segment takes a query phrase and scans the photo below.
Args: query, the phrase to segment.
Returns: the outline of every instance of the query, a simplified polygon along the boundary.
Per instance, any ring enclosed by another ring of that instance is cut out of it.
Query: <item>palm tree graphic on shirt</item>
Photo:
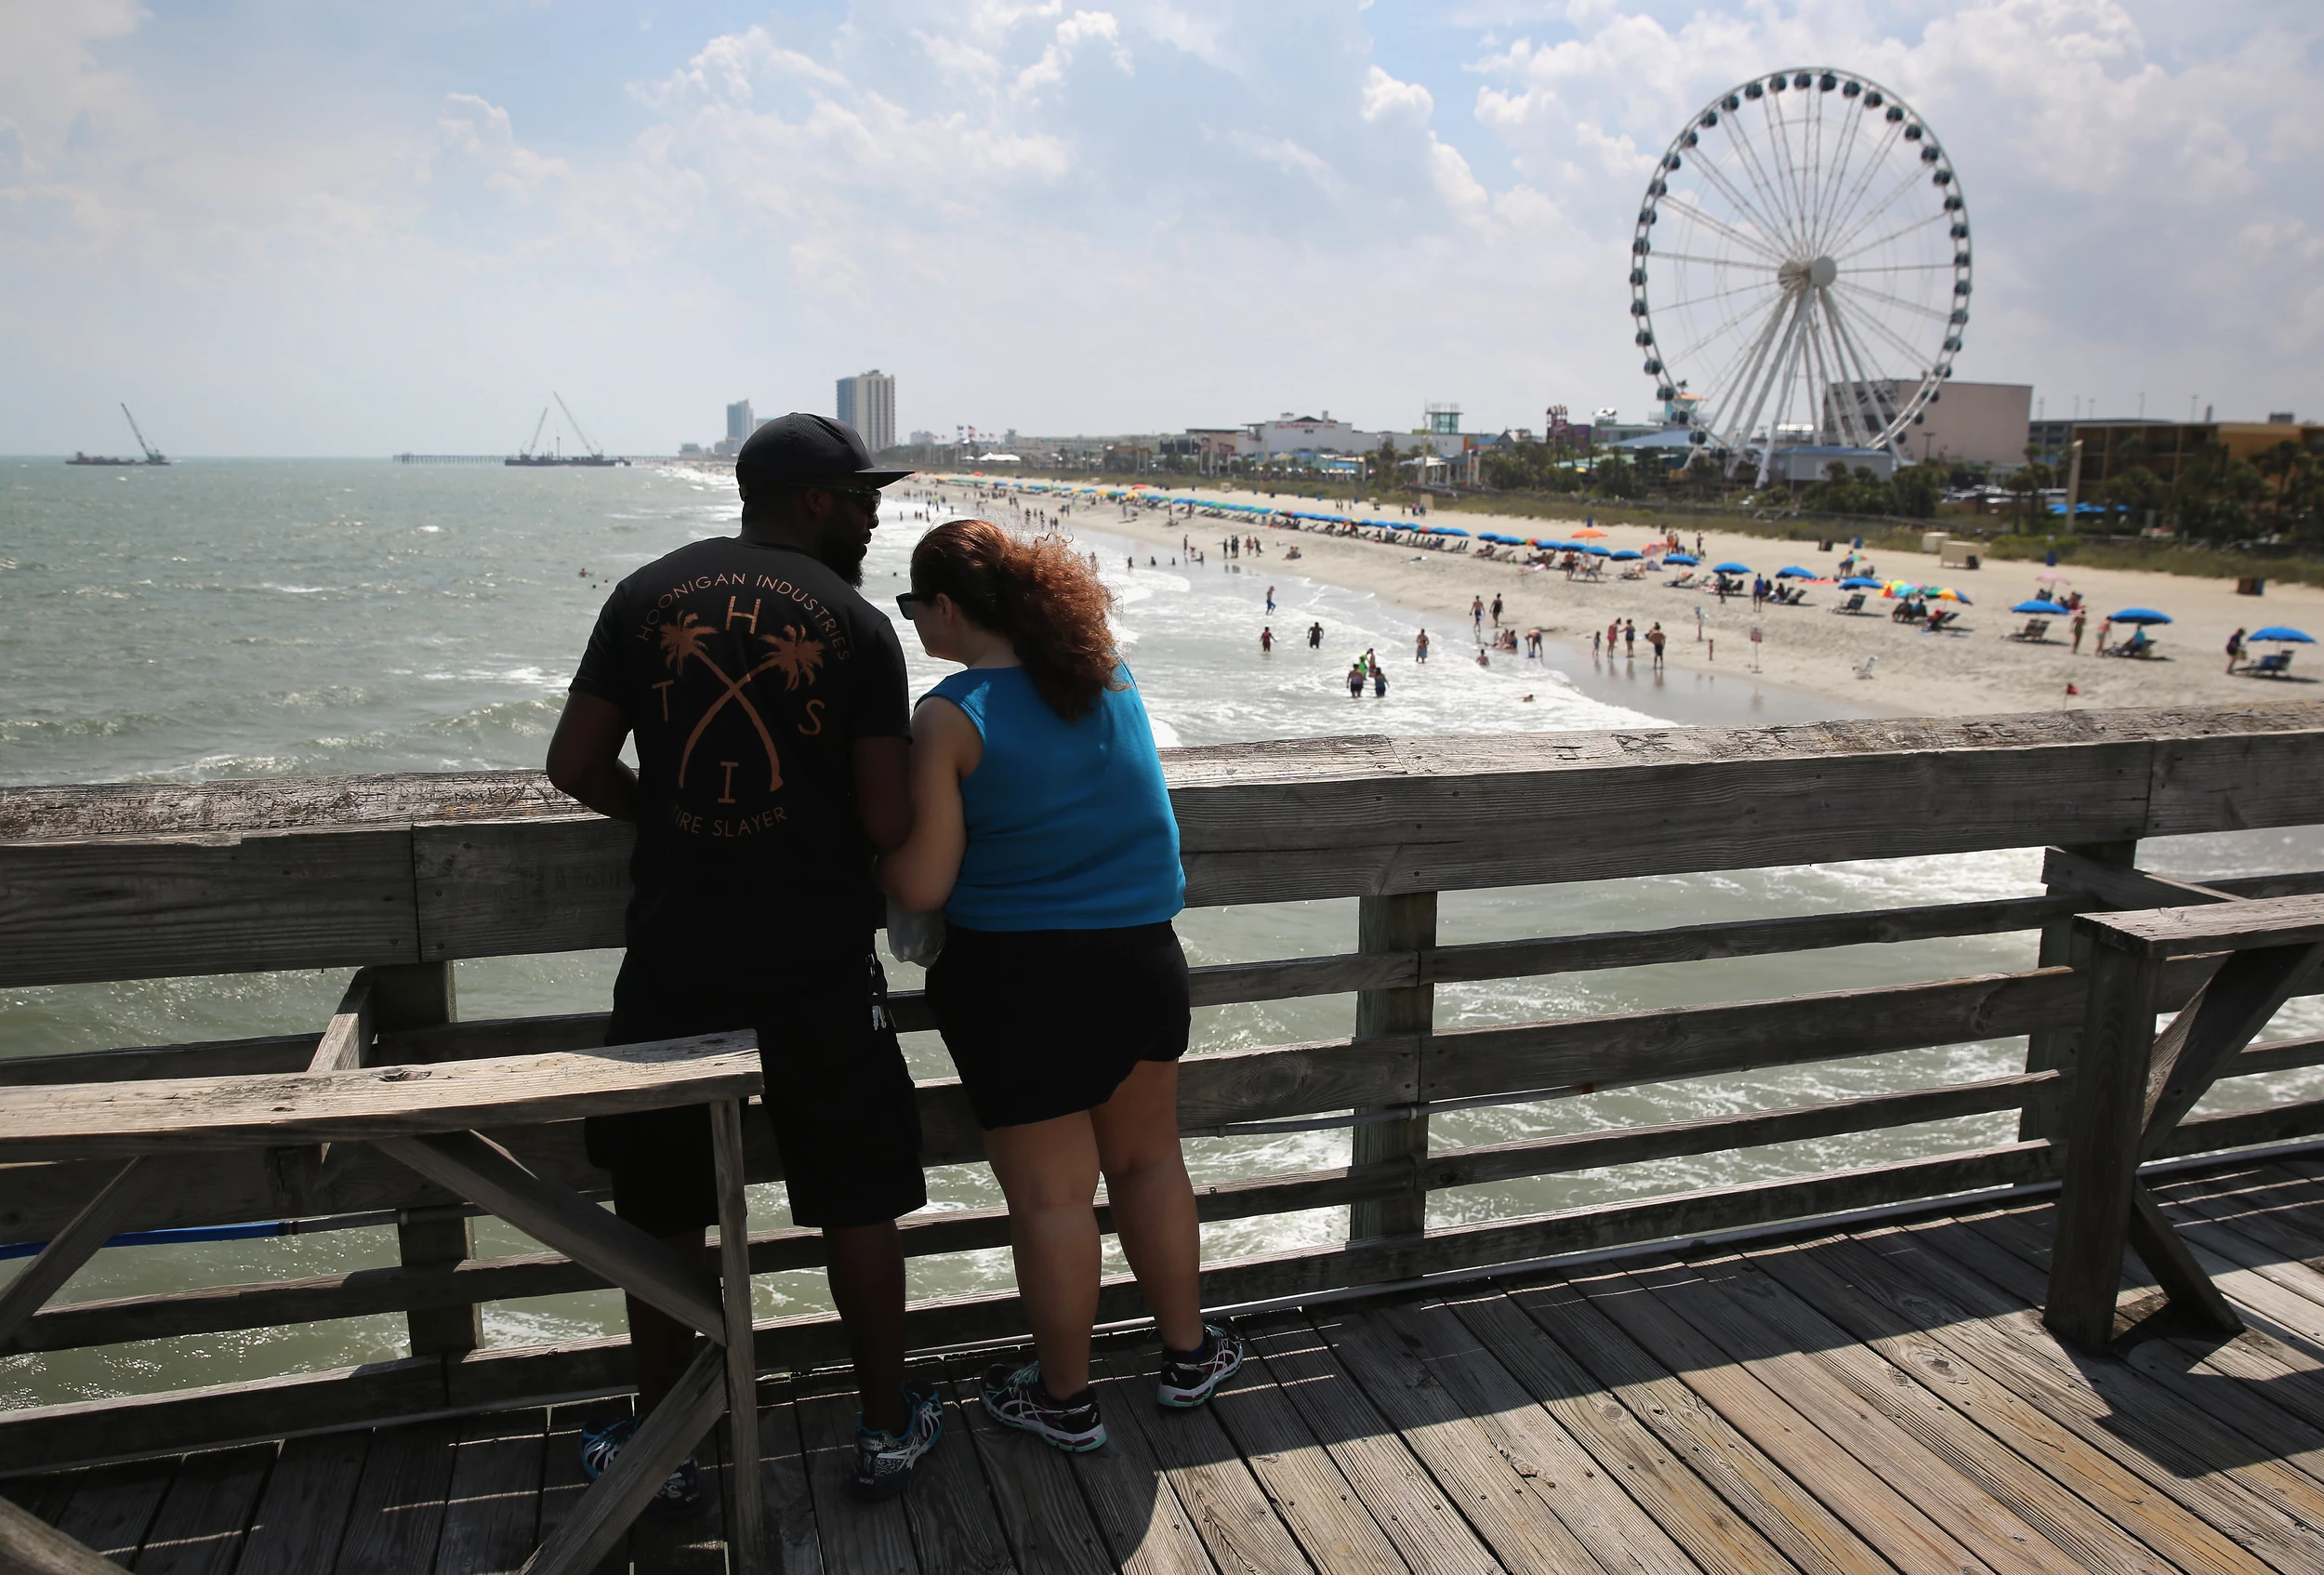
[[[757,673],[775,665],[772,659],[745,672],[739,679],[728,676],[706,647],[706,642],[719,631],[688,611],[660,628],[662,655],[667,669],[682,677],[687,660],[698,660],[723,687],[721,694],[710,704],[690,732],[681,752],[677,783],[683,788],[692,754],[709,723],[731,700],[739,706],[750,721],[763,748],[770,769],[769,791],[779,790],[783,785],[778,751],[768,726],[744,688]]]

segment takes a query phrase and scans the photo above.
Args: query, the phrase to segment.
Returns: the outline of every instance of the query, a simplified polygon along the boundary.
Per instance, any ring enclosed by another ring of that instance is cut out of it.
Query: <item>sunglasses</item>
[[[916,619],[920,612],[932,608],[934,601],[933,596],[917,592],[907,592],[897,595],[896,602],[899,611],[907,621]]]
[[[817,490],[822,490],[838,496],[851,498],[874,512],[878,510],[883,495],[878,488],[870,486],[852,486],[803,482],[781,482],[774,484]]]

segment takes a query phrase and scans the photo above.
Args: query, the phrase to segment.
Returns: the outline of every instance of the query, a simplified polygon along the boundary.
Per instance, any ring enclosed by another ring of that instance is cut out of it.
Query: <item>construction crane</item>
[[[589,439],[560,394],[552,390],[552,397],[584,446],[593,459],[603,460],[603,451]]]
[[[127,406],[123,403],[121,407],[145,457],[145,463],[149,465],[165,466],[170,463],[167,457],[145,440]]]
[[[536,452],[548,412],[548,407],[545,406],[536,423],[535,430],[530,440],[521,450],[521,455],[529,457]]]

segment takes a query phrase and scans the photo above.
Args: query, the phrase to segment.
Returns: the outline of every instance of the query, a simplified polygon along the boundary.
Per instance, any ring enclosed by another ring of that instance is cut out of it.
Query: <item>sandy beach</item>
[[[1637,624],[1636,665],[1648,665],[1647,629],[1661,623],[1670,671],[1748,672],[1753,666],[1750,629],[1762,630],[1757,664],[1765,682],[1870,710],[1912,715],[2013,713],[2067,707],[2145,707],[2254,702],[2308,697],[2324,673],[2324,652],[2298,645],[2264,647],[2292,652],[2292,678],[2267,679],[2227,673],[2225,646],[2232,630],[2286,624],[2324,639],[2324,588],[2270,582],[2260,598],[2237,595],[2234,580],[2065,566],[2066,585],[2042,586],[2040,562],[1988,563],[1976,571],[1943,568],[1933,554],[1874,552],[1873,575],[1954,587],[1972,601],[1951,630],[1933,635],[1889,619],[1895,604],[1870,591],[1859,615],[1836,612],[1850,597],[1829,583],[1809,585],[1804,605],[1752,608],[1748,593],[1722,603],[1706,590],[1672,588],[1673,573],[1569,582],[1564,573],[1342,536],[1261,526],[1200,514],[1188,518],[1083,498],[1067,522],[1177,550],[1184,537],[1219,561],[1222,538],[1242,529],[1259,536],[1262,550],[1240,561],[1246,575],[1298,575],[1370,594],[1422,615],[1437,659],[1472,659],[1471,600],[1503,598],[1502,624],[1583,650],[1617,618]],[[1848,544],[1819,553],[1816,543],[1703,531],[1704,564],[1736,561],[1768,576],[1789,564],[1831,576]],[[2044,644],[2007,639],[2028,622],[2009,606],[2051,589],[2080,591],[2092,613],[2079,655],[2067,645],[2068,619],[2053,618]],[[2101,620],[2132,606],[2159,609],[2175,621],[2150,630],[2159,651],[2151,659],[2102,658],[2093,654]],[[1573,524],[1463,511],[1445,518],[1467,529],[1535,536],[1564,534]],[[1644,549],[1649,530],[1624,522],[1618,506],[1595,514],[1604,547]],[[975,511],[975,494],[966,483],[945,482],[942,496],[958,512]],[[1268,495],[1176,489],[1174,495],[1247,503],[1269,501]],[[1246,637],[1255,642],[1266,620],[1256,603]],[[1285,493],[1273,501],[1315,509]],[[1276,627],[1279,641],[1300,631]]]

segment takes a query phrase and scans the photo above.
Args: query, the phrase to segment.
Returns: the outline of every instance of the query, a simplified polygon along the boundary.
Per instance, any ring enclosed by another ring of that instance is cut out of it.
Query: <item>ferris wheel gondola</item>
[[[1965,334],[1971,293],[1970,229],[1959,176],[1925,121],[1892,91],[1856,73],[1818,67],[1789,69],[1748,81],[1709,101],[1671,140],[1646,188],[1632,239],[1630,312],[1646,372],[1673,417],[1696,425],[1695,443],[1724,453],[1728,474],[1751,462],[1763,483],[1778,448],[1803,443],[1903,454],[1904,438],[1939,398]]]

